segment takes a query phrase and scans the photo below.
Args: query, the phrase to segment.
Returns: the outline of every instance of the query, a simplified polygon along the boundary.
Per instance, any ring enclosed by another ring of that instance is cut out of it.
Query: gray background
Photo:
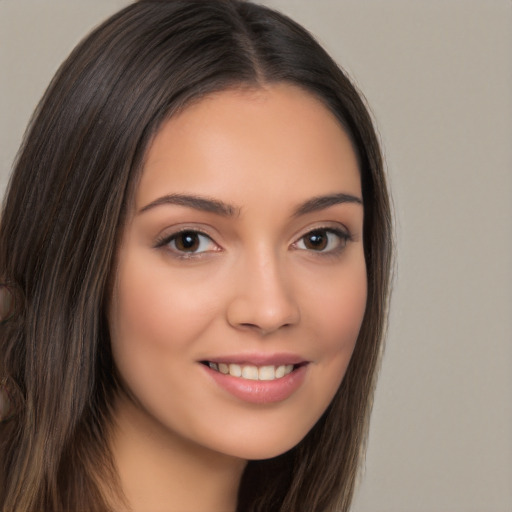
[[[326,46],[364,92],[373,111],[383,141],[395,205],[398,250],[397,271],[388,340],[375,403],[365,474],[354,507],[354,512],[512,512],[512,3],[508,0],[266,0],[266,4],[281,9],[309,28]],[[59,63],[90,28],[127,2],[119,0],[0,0],[0,195],[5,187],[13,160],[29,116]]]

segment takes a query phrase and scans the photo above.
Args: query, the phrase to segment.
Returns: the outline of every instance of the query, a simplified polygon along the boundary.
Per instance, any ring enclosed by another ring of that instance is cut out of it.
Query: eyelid
[[[158,248],[165,249],[175,257],[180,259],[199,258],[205,255],[215,252],[219,252],[223,250],[222,246],[206,230],[199,226],[191,225],[183,225],[170,231],[171,227],[164,231],[165,234],[158,236],[153,245],[154,248]],[[306,229],[302,230],[301,234],[295,237],[295,241],[291,244],[291,248],[293,249],[315,253],[319,256],[332,256],[336,255],[344,250],[348,242],[352,241],[357,237],[354,237],[346,226],[338,222],[329,222],[311,226]],[[167,246],[182,233],[193,233],[208,239],[217,248],[193,252],[181,251]],[[341,240],[337,247],[326,250],[317,250],[297,247],[298,245],[307,235],[318,231],[322,231],[336,235]]]
[[[309,227],[308,229],[303,231],[295,240],[292,244],[293,249],[306,251],[311,253],[315,253],[320,256],[330,256],[338,254],[344,250],[348,242],[353,241],[354,238],[349,229],[344,226],[337,223],[336,225],[328,224],[330,225],[323,224],[316,226]],[[340,239],[340,243],[337,247],[327,250],[321,250],[315,251],[314,249],[302,248],[296,246],[307,236],[316,232],[324,232],[336,235]]]
[[[317,223],[311,224],[297,232],[295,236],[295,241],[297,241],[305,236],[310,233],[317,231],[322,231],[322,230],[330,232],[335,233],[352,238],[353,236],[350,229],[344,224],[340,222],[330,221],[321,221]]]
[[[154,244],[154,248],[158,248],[165,249],[175,257],[181,259],[197,258],[209,253],[221,251],[222,247],[214,240],[212,236],[200,228],[189,226],[184,226],[158,237]],[[207,239],[213,244],[214,244],[216,248],[212,250],[204,250],[197,252],[198,251],[193,252],[181,251],[177,249],[173,249],[170,245],[173,241],[183,233],[191,233]]]

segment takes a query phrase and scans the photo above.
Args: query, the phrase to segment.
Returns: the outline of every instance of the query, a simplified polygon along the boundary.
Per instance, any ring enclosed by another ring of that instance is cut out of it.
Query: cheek
[[[324,396],[326,400],[325,407],[329,403],[339,386],[344,375],[356,344],[366,307],[367,295],[367,284],[366,269],[363,259],[360,264],[351,266],[349,271],[331,275],[331,279],[324,282],[320,293],[310,295],[310,309],[311,317],[310,331],[316,342],[316,352],[318,356],[318,365],[320,372],[325,377],[318,380],[322,385],[323,389],[318,389],[319,396]]]
[[[163,357],[169,349],[169,340],[167,324],[173,321],[166,312],[172,311],[168,303],[168,298],[162,287],[152,280],[148,280],[143,266],[133,265],[126,265],[126,259],[119,267],[110,307],[109,320],[113,358],[118,370],[127,387],[137,395],[140,382],[144,384],[151,383],[156,361],[163,361]]]
[[[309,308],[316,325],[315,329],[320,333],[321,343],[324,349],[334,352],[341,351],[345,352],[347,347],[354,346],[359,332],[366,307],[367,295],[367,284],[366,267],[362,256],[356,263],[331,274],[322,281],[317,288],[318,292],[309,294]]]
[[[168,390],[178,388],[182,377],[188,370],[188,365],[193,358],[194,348],[202,333],[208,330],[213,312],[211,305],[211,297],[196,292],[195,288],[201,285],[189,280],[188,285],[176,275],[170,276],[168,268],[144,261],[144,256],[135,249],[126,255],[119,265],[109,312],[109,320],[113,358],[126,388],[154,417],[160,418],[165,410],[171,409],[172,399]],[[180,396],[186,398],[188,390],[180,390]]]
[[[207,328],[214,308],[212,294],[205,294],[204,281],[198,280],[190,280],[183,282],[175,275],[170,276],[165,266],[148,265],[143,259],[136,254],[123,261],[119,268],[116,285],[114,289],[110,314],[111,333],[114,347],[119,352],[129,345],[132,350],[143,349],[146,355],[151,351],[178,351],[196,337],[203,330]]]
[[[333,351],[341,350],[344,351],[349,347],[353,348],[357,339],[366,307],[367,292],[366,283],[365,278],[351,287],[345,283],[346,287],[343,292],[337,295],[333,294],[331,300],[327,300],[323,303],[322,312],[324,318],[325,338]]]
[[[174,323],[172,317],[173,307],[170,293],[160,284],[152,279],[146,279],[145,272],[132,265],[132,271],[124,274],[121,268],[117,284],[114,290],[110,319],[111,333],[114,352],[119,356],[128,351],[142,349],[146,351],[156,350],[168,340],[169,331],[168,327]]]

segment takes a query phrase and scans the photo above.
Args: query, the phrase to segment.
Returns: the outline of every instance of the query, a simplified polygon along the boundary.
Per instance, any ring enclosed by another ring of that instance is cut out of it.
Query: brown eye
[[[343,231],[334,229],[316,229],[303,236],[296,244],[296,248],[303,250],[325,253],[331,253],[344,248],[350,238],[349,234]]]
[[[182,232],[175,236],[174,240],[174,244],[177,250],[185,252],[195,252],[199,248],[200,244],[199,234],[194,232]]]
[[[328,241],[328,234],[324,231],[315,231],[310,233],[303,237],[305,247],[310,250],[322,251],[327,247]]]
[[[218,247],[212,239],[206,235],[197,231],[189,230],[185,230],[174,234],[161,242],[158,246],[167,246],[172,252],[191,255],[200,254],[204,252],[214,251],[218,249]]]

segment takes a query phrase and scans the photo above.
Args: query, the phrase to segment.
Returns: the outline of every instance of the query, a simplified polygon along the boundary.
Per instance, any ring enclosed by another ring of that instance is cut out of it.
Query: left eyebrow
[[[342,193],[336,193],[338,194],[333,194],[314,197],[299,205],[294,212],[293,216],[296,217],[325,209],[338,204],[349,203],[363,205],[362,199],[354,195]]]

